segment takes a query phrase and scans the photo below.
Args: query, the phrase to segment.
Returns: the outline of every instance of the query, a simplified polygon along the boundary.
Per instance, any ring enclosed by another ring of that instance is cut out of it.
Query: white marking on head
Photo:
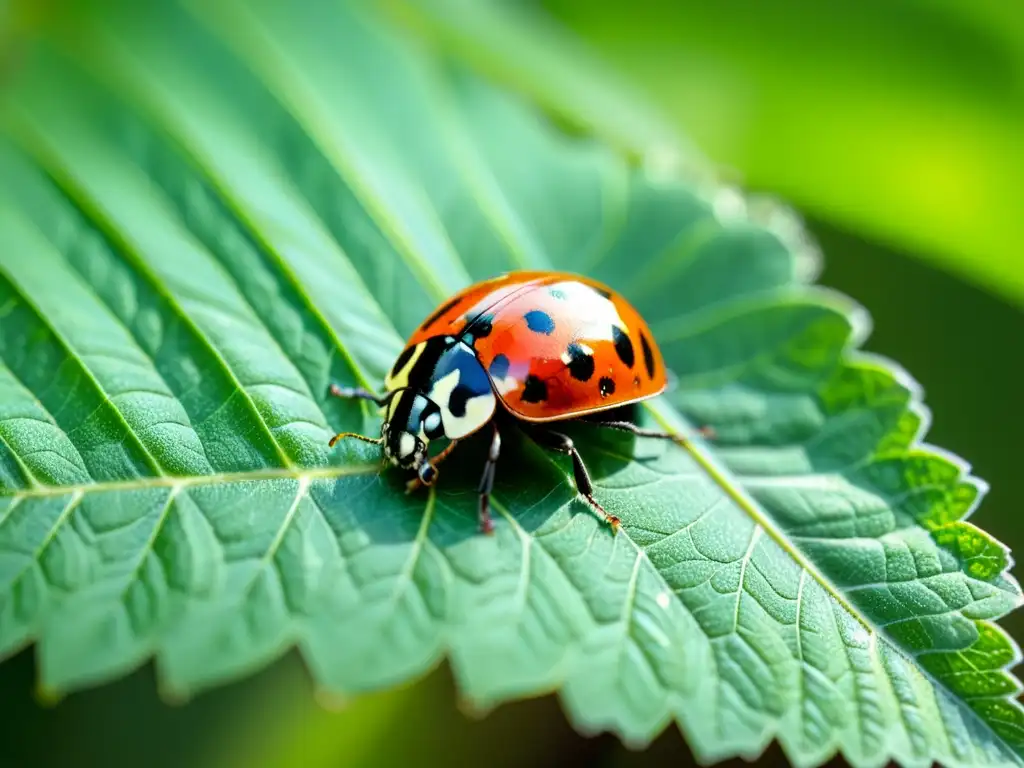
[[[441,415],[437,412],[431,412],[424,420],[423,425],[426,432],[434,432],[441,424]]]
[[[489,391],[484,394],[468,399],[466,403],[465,413],[461,416],[453,415],[449,409],[450,398],[459,381],[460,371],[456,369],[439,380],[435,382],[428,396],[440,409],[446,435],[450,440],[464,437],[482,427],[493,415],[497,401],[493,393]]]
[[[401,458],[406,458],[414,453],[416,446],[416,442],[415,438],[412,434],[405,432],[399,437],[399,450]]]

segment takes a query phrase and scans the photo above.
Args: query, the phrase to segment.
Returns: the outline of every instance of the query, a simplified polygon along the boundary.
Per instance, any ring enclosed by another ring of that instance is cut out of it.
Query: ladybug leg
[[[572,458],[575,483],[578,491],[596,511],[600,512],[604,519],[612,528],[613,532],[617,532],[621,522],[618,517],[607,512],[593,495],[593,484],[585,465],[571,438],[564,434],[548,430],[537,432],[531,432],[531,437],[542,446],[568,455]]]
[[[394,394],[394,391],[382,397],[380,397],[364,389],[341,387],[333,383],[328,391],[330,395],[344,399],[363,399],[372,401],[382,406],[386,404]],[[333,447],[340,441],[344,439],[355,439],[365,442],[380,445],[383,441],[382,437],[372,438],[358,433],[346,432],[334,435],[329,442],[329,447]]]
[[[453,440],[430,462],[430,466],[436,470],[437,466],[452,452],[459,441]],[[411,493],[417,490],[422,486],[426,484],[418,473],[417,476],[409,481],[406,485],[407,493]],[[431,484],[434,482],[431,479]]]
[[[684,436],[674,433],[645,429],[626,421],[599,421],[595,423],[601,426],[631,433],[639,437],[645,437],[670,440],[681,446],[686,446],[690,443]],[[709,438],[714,438],[714,429],[705,426],[697,430],[700,437]]]
[[[494,484],[496,465],[500,454],[501,442],[500,433],[497,425],[493,423],[493,435],[478,490],[479,494],[479,505],[478,510],[479,528],[482,533],[491,534],[493,530],[493,522],[490,515],[490,509],[489,498]]]
[[[391,398],[394,394],[394,391],[383,396],[379,396],[374,393],[362,388],[358,388],[342,387],[336,384],[331,384],[329,391],[330,395],[343,399],[361,399],[371,401],[380,406],[384,406]]]
[[[329,394],[342,399],[360,399],[372,401],[380,406],[384,406],[397,394],[397,390],[389,392],[383,396],[379,396],[362,388],[356,388],[342,387],[336,384],[332,384],[329,389]],[[378,445],[383,444],[383,438],[373,438],[353,432],[338,433],[329,440],[329,447],[333,447],[341,440],[351,438]]]

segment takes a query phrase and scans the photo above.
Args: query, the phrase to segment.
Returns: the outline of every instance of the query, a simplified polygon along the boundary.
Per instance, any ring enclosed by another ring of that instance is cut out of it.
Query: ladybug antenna
[[[373,438],[358,433],[350,432],[338,433],[329,440],[329,447],[333,448],[340,440],[351,438],[359,440],[368,443],[379,445],[383,444],[383,437]]]

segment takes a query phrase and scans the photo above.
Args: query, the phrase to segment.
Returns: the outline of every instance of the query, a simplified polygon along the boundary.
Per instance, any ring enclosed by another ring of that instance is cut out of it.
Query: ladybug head
[[[393,464],[402,468],[416,471],[424,485],[431,485],[436,478],[437,471],[428,460],[429,456],[428,448],[430,440],[445,437],[440,408],[423,394],[411,388],[401,390],[391,399],[381,433],[384,457]]]
[[[436,480],[437,470],[429,461],[429,441],[444,438],[456,441],[479,429],[491,418],[497,403],[489,378],[473,348],[464,341],[448,336],[437,336],[407,348],[399,357],[384,384],[392,394],[386,413],[381,434],[384,457],[396,466],[415,471],[424,485],[430,485]]]

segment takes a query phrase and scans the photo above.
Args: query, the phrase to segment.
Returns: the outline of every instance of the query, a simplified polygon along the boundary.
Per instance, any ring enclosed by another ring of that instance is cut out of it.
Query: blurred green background
[[[1024,12],[1006,0],[870,0],[839,4],[808,0],[634,1],[623,3],[541,0],[531,8],[585,42],[674,129],[687,136],[733,179],[752,189],[779,195],[803,213],[826,258],[821,282],[853,296],[871,312],[876,328],[866,348],[897,360],[924,386],[934,418],[928,441],[962,455],[993,488],[974,520],[1015,549],[1024,550],[1024,524],[1016,502],[1024,418],[1024,256],[1024,192]],[[633,766],[691,762],[680,736],[670,730],[646,753],[629,753],[610,737],[585,738],[571,732],[552,697],[505,706],[480,720],[462,714],[446,668],[419,684],[348,704],[316,702],[300,662],[292,656],[259,675],[174,708],[159,701],[151,667],[116,683],[44,707],[35,699],[32,649],[0,665],[0,768],[28,766],[319,766],[418,764],[561,765],[572,759],[592,765]],[[10,46],[13,26],[51,3],[11,6],[0,0],[0,62],[16,77]],[[1024,613],[1003,622],[1012,635],[1024,639]],[[468,42],[464,52],[487,64],[489,52]],[[607,115],[609,124],[629,126],[629,115]]]

